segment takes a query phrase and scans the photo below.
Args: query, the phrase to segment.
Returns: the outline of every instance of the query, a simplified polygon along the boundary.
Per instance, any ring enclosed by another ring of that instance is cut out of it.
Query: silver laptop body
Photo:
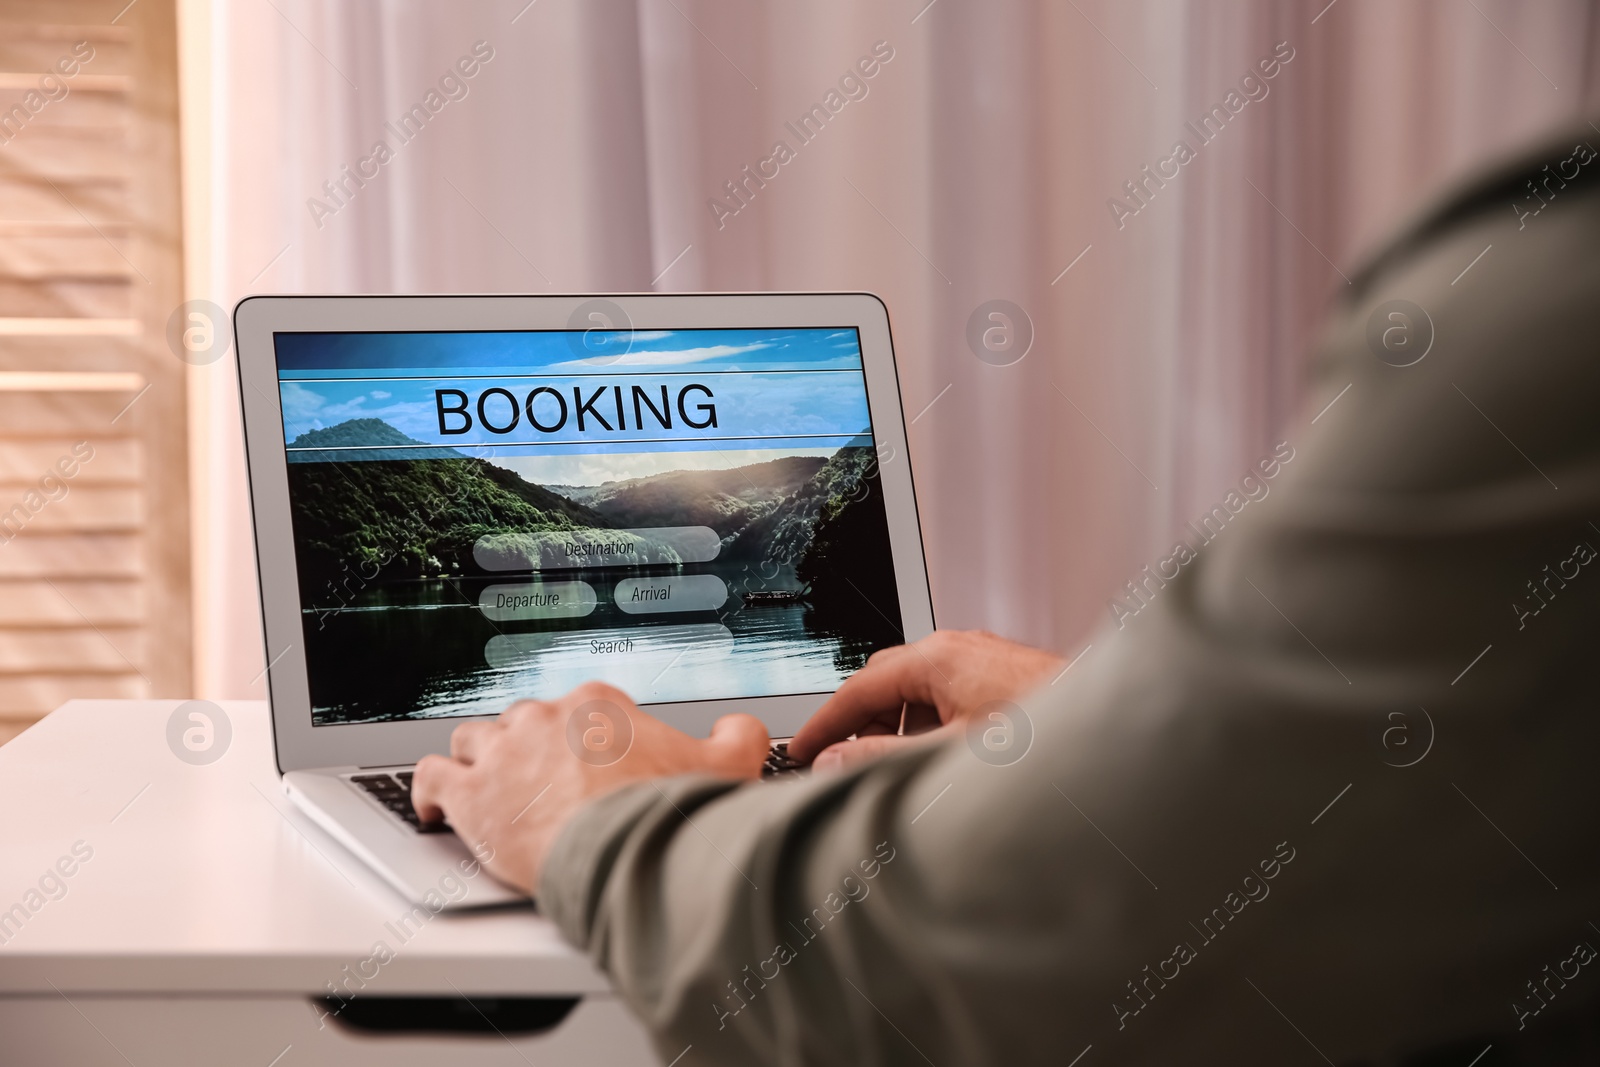
[[[523,897],[487,874],[475,852],[447,827],[420,825],[409,805],[409,770],[423,754],[448,752],[450,733],[462,720],[492,718],[517,698],[553,699],[589,677],[611,681],[668,724],[703,737],[717,717],[737,710],[761,717],[774,737],[788,737],[873,650],[931,634],[933,622],[887,311],[870,293],[677,295],[250,297],[236,307],[235,326],[277,764],[292,802],[409,899],[439,910],[515,902]]]

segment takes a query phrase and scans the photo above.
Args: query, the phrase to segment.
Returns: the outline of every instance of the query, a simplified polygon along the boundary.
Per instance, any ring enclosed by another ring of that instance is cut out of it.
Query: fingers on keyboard
[[[791,777],[800,775],[805,769],[805,765],[789,757],[787,741],[781,741],[773,744],[763,765],[761,775],[764,778]]]
[[[398,818],[420,833],[450,832],[449,825],[443,822],[422,823],[417,815],[411,801],[410,790],[412,773],[408,771],[396,775],[384,774],[355,775],[350,780],[369,794]]]

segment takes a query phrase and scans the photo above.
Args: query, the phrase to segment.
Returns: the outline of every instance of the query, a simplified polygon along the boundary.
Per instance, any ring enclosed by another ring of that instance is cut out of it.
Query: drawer
[[[378,998],[352,1000],[347,1022],[325,1017],[319,1001],[285,996],[147,996],[73,994],[70,999],[52,996],[0,996],[0,1060],[7,1064],[124,1067],[128,1065],[235,1063],[282,1067],[381,1064],[385,1067],[453,1067],[594,1065],[598,1067],[661,1067],[644,1029],[620,1001],[611,996],[586,995],[564,1012],[565,1002],[499,1002],[475,994],[466,1006],[456,997],[380,1002]],[[396,1033],[395,1027],[421,1028]]]

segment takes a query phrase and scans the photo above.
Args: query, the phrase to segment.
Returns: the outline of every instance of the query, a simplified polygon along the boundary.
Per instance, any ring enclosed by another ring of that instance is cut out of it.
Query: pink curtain
[[[938,619],[1073,651],[1112,616],[1108,600],[1296,427],[1315,328],[1368,248],[1444,182],[1555,123],[1595,110],[1600,21],[1590,0],[1334,0],[1129,0],[915,0],[749,4],[715,0],[478,0],[456,3],[221,3],[207,44],[214,83],[212,272],[207,297],[225,305],[253,292],[517,292],[869,289],[890,306]],[[196,599],[208,642],[197,686],[207,697],[261,695],[262,657],[231,369],[219,363],[193,383],[210,402],[193,432],[211,462],[196,493],[203,544]],[[374,179],[339,203],[324,191],[481,40],[493,55]],[[978,322],[1016,331],[999,353],[968,344],[969,320],[997,299],[1026,315]]]

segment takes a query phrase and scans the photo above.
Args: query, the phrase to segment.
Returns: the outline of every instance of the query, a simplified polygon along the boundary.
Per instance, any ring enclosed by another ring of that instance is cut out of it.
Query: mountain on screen
[[[377,419],[360,419],[300,435],[293,444],[330,450],[298,453],[288,470],[296,549],[303,590],[320,597],[326,584],[359,572],[367,582],[378,576],[400,578],[475,571],[471,548],[480,536],[506,530],[538,531],[609,526],[608,522],[590,509],[522,479],[517,473],[449,449],[401,449],[378,452],[344,451],[355,443],[413,444],[414,440]]]
[[[377,460],[424,459],[463,459],[467,457],[455,449],[431,446],[408,436],[379,418],[362,418],[350,420],[328,427],[307,431],[288,443],[290,449],[319,449],[315,452],[289,451],[287,460],[292,463],[319,462],[336,462],[347,463]],[[396,449],[392,446],[420,445],[417,449]]]
[[[598,513],[611,526],[619,528],[701,525],[714,529],[724,539],[720,559],[798,566],[798,581],[810,587],[813,603],[860,610],[862,596],[875,602],[896,603],[892,571],[881,564],[889,554],[874,453],[869,447],[845,446],[830,457],[791,457],[724,470],[671,472],[583,487],[557,486],[548,487]]]
[[[878,624],[862,605],[897,604],[884,511],[873,449],[846,445],[829,457],[791,456],[730,469],[672,471],[593,486],[537,485],[510,469],[445,448],[369,446],[419,446],[423,444],[380,420],[365,417],[301,434],[291,446],[315,451],[292,452],[288,475],[297,559],[305,602],[321,604],[329,588],[344,588],[359,574],[359,588],[374,580],[481,575],[472,547],[483,537],[508,534],[684,526],[710,526],[724,542],[717,559],[752,566],[769,578],[768,563],[790,574],[812,606],[821,615]]]
[[[785,499],[802,490],[827,461],[822,457],[790,457],[728,469],[704,471],[689,470],[667,472],[644,477],[606,482],[598,486],[553,486],[549,488],[606,516],[615,527],[707,526],[725,538],[738,533],[755,520],[776,510]]]

